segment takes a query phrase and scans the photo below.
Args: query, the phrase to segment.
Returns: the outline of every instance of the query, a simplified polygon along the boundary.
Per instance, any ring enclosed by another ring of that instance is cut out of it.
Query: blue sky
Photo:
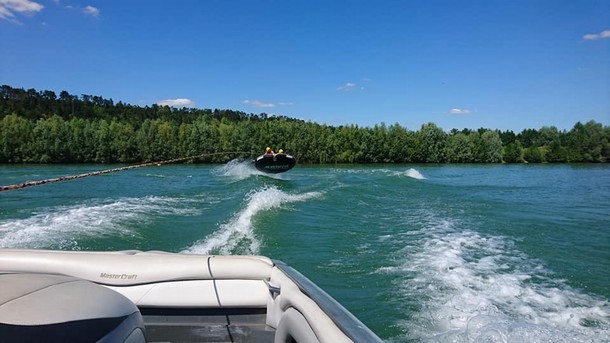
[[[396,123],[415,131],[424,123],[433,122],[444,129],[485,128],[518,131],[552,125],[568,130],[578,121],[594,120],[610,126],[610,0],[568,0],[401,1],[332,1],[328,0],[240,1],[136,1],[0,0],[0,83],[21,88],[94,95],[136,105],[169,104],[188,107],[229,109],[280,115],[333,125],[355,124],[361,126]]]

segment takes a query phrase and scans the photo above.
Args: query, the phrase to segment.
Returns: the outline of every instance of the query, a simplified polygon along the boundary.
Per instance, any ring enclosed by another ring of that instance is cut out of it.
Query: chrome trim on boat
[[[274,299],[276,295],[280,294],[281,290],[281,288],[276,286],[271,285],[269,282],[270,281],[265,280],[265,283],[270,292],[273,295]]]

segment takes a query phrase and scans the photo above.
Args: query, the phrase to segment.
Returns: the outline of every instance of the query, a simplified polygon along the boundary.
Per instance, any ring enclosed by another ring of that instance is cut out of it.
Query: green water
[[[327,291],[387,342],[610,342],[610,167],[602,165],[434,166],[375,166],[297,167],[287,173],[271,177],[260,174],[249,165],[235,161],[223,166],[182,165],[151,167],[0,193],[0,247],[76,250],[111,250],[132,249],[211,254],[260,254],[289,263]],[[0,166],[0,186],[103,169],[98,165],[62,166]]]

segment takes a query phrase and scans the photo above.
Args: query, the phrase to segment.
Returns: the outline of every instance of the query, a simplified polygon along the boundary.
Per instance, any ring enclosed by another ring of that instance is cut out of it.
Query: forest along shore
[[[63,91],[58,95],[52,91],[25,90],[4,85],[0,87],[0,163],[135,163],[165,160],[209,153],[216,153],[193,162],[227,162],[236,156],[229,154],[217,154],[222,151],[238,151],[249,152],[250,157],[260,154],[266,146],[283,149],[297,158],[299,164],[356,163],[543,163],[583,162],[604,163],[610,162],[610,127],[594,121],[576,123],[570,131],[560,130],[553,126],[524,130],[518,133],[482,128],[475,130],[465,129],[446,132],[433,123],[424,124],[415,132],[397,124],[389,125],[381,123],[373,127],[345,126],[329,126],[281,116],[270,116],[264,113],[252,114],[232,110],[177,108],[156,105],[141,107],[90,95],[75,96]]]

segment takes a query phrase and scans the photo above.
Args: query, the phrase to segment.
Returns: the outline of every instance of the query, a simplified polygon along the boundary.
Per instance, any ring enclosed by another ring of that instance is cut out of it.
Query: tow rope
[[[0,192],[5,191],[26,188],[26,187],[35,186],[51,183],[67,181],[92,176],[101,175],[116,172],[152,166],[158,166],[163,164],[167,164],[185,161],[209,156],[225,154],[244,154],[247,152],[241,152],[235,151],[233,152],[225,152],[209,153],[186,157],[167,160],[163,161],[151,162],[135,165],[98,171],[90,172],[76,175],[66,176],[35,181],[30,181],[22,183],[4,186],[0,186]]]

